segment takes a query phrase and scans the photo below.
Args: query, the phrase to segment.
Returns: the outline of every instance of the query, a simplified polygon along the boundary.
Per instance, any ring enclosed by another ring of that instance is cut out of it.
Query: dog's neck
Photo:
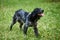
[[[37,20],[40,19],[40,17],[36,15],[31,14],[29,18],[30,20],[30,21],[35,22],[39,21]]]

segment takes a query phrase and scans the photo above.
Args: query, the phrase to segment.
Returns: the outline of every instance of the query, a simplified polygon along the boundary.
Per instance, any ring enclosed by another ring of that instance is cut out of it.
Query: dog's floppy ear
[[[37,14],[33,11],[32,14],[33,17]]]
[[[37,13],[39,9],[37,8],[36,8],[32,11],[35,13]]]
[[[38,12],[36,7],[32,12],[32,16],[34,17],[37,13]]]

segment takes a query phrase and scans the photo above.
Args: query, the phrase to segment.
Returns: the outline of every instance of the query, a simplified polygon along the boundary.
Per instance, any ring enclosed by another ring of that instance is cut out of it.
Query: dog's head
[[[43,14],[44,10],[40,8],[35,8],[32,13],[34,17],[36,15],[41,17],[44,16],[44,12]]]

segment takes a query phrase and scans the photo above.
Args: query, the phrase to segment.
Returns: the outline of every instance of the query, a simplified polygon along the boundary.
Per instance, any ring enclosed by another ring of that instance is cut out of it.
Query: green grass
[[[27,0],[26,1],[24,0],[25,1],[19,0],[8,0],[10,1],[4,0],[5,1],[1,0],[0,1],[0,40],[60,40],[60,2],[52,2],[46,1],[48,2],[45,1],[44,3],[44,0],[35,0],[37,1],[33,0],[29,0],[31,1]],[[35,37],[34,33],[33,28],[29,28],[27,33],[27,37],[25,38],[24,39],[23,30],[22,32],[19,28],[19,23],[16,23],[13,28],[11,32],[9,29],[11,27],[9,27],[11,23],[13,15],[14,15],[15,11],[22,8],[24,10],[25,10],[29,12],[33,11],[34,7],[35,8],[38,7],[44,9],[44,14],[45,14],[38,22],[38,27],[37,25],[39,33],[40,34],[38,38]]]

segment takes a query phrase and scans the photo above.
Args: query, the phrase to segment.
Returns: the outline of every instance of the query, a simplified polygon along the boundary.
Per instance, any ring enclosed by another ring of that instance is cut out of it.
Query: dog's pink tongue
[[[43,12],[42,14],[37,14],[40,16],[44,16]]]
[[[41,16],[44,16],[44,14],[41,14]]]

